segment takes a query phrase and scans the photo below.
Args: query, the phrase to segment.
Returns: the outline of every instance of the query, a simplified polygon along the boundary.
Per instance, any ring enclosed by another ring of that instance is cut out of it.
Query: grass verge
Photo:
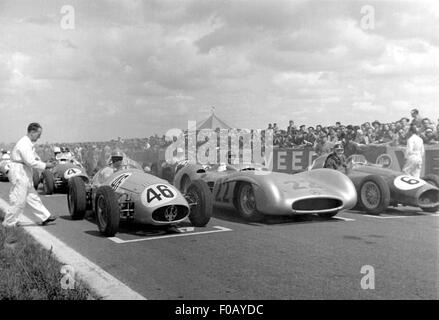
[[[21,228],[17,228],[13,231],[13,235],[18,240],[13,244],[8,244],[6,240],[6,230],[0,223],[0,300],[85,300],[96,299],[91,291],[87,286],[76,279],[75,280],[73,289],[63,289],[61,284],[66,275],[61,273],[62,264],[53,256],[52,252],[44,249],[29,235]],[[12,231],[8,230],[8,237]]]

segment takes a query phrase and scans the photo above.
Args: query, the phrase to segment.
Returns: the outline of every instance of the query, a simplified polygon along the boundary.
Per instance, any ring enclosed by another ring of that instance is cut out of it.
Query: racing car
[[[59,192],[63,193],[67,192],[68,186],[68,182],[71,178],[75,177],[80,176],[84,178],[88,178],[85,168],[77,161],[72,158],[69,158],[61,156],[61,157],[57,159],[57,163],[55,167],[51,169],[46,169],[40,173],[37,169],[33,171],[33,181],[35,189],[38,189],[39,184],[42,183],[45,194],[50,195],[55,192]]]
[[[10,156],[8,153],[4,153],[1,157],[0,162],[0,181],[9,181],[8,177],[8,173],[10,168],[11,161]]]
[[[83,219],[87,210],[91,210],[95,214],[99,231],[107,237],[112,237],[118,232],[120,221],[125,221],[158,226],[174,226],[188,218],[195,227],[204,227],[209,221],[213,210],[212,199],[208,186],[202,181],[194,181],[189,185],[185,194],[183,194],[166,181],[147,173],[141,169],[140,165],[136,165],[131,162],[115,172],[109,167],[102,168],[90,179],[84,176],[75,176],[69,180],[67,199],[70,214],[73,220]]]
[[[322,169],[310,172],[304,172],[293,175],[268,171],[262,165],[252,164],[223,164],[207,165],[188,163],[184,167],[177,171],[174,181],[174,185],[184,192],[193,181],[200,179],[208,184],[213,196],[214,206],[236,210],[242,218],[249,221],[260,221],[267,215],[284,215],[315,214],[325,218],[330,218],[337,214],[340,210],[353,208],[357,200],[355,188],[351,181],[342,173],[327,169]]]
[[[358,196],[358,201],[356,208],[364,211],[370,214],[378,214],[383,212],[390,206],[397,206],[399,204],[421,208],[424,212],[435,212],[439,210],[439,176],[432,174],[427,175],[421,179],[416,178],[397,171],[385,168],[379,164],[372,164],[367,161],[364,155],[351,155],[347,160],[348,166],[347,176],[351,179],[356,188]],[[323,155],[315,160],[309,170],[321,170],[324,166],[328,155]]]

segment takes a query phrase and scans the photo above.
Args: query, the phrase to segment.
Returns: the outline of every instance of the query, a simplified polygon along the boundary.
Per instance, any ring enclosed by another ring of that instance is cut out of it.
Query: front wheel
[[[108,237],[114,236],[118,231],[120,219],[120,208],[114,190],[109,186],[102,186],[97,189],[96,195],[96,214],[97,224],[100,232],[104,235]]]
[[[208,186],[204,181],[200,180],[194,180],[188,187],[186,192],[186,196],[189,200],[190,210],[189,218],[192,224],[196,227],[203,227],[209,222],[212,215],[213,207],[213,199],[212,195]]]
[[[79,220],[83,219],[86,212],[87,199],[86,192],[85,184],[82,178],[78,177],[74,177],[69,180],[67,198],[68,202],[68,206],[71,217],[74,220]]]
[[[47,169],[45,171],[44,169],[42,176],[44,191],[46,195],[52,195],[54,191],[55,187],[54,178],[53,172]]]
[[[250,221],[255,222],[259,221],[263,219],[263,215],[257,210],[256,203],[256,198],[254,192],[253,186],[249,183],[241,183],[238,188],[237,196],[237,209],[243,219]]]
[[[358,200],[361,207],[364,210],[369,214],[377,214],[381,213],[387,209],[389,205],[390,201],[390,192],[389,188],[387,184],[382,177],[375,175],[371,175],[364,178],[361,182],[359,186],[357,191],[359,199]]]

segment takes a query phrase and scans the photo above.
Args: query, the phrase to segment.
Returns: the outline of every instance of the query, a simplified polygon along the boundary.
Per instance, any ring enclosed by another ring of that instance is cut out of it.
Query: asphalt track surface
[[[116,238],[110,239],[101,236],[91,214],[84,221],[71,221],[65,195],[46,196],[41,194],[44,203],[52,213],[59,216],[58,220],[44,228],[72,248],[148,299],[244,299],[249,300],[272,299],[439,299],[439,213],[427,214],[415,208],[399,207],[379,216],[368,216],[362,212],[350,211],[340,212],[335,218],[327,220],[312,216],[292,218],[270,218],[261,223],[249,223],[238,218],[233,211],[216,211],[207,227],[191,229],[190,224],[182,224],[182,233],[167,233],[162,230],[143,226],[123,225]],[[362,290],[362,266],[373,266],[375,275],[375,289]],[[7,200],[10,183],[0,183],[0,197]],[[26,215],[32,209],[26,208]]]

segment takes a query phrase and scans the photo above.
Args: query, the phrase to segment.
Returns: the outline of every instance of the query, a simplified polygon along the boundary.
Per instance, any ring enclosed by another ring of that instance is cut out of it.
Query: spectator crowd
[[[319,125],[307,127],[304,125],[296,126],[294,121],[290,120],[286,130],[279,129],[277,123],[269,124],[267,129],[272,129],[274,132],[274,145],[279,147],[290,148],[294,148],[311,147],[315,148],[317,153],[325,153],[329,151],[336,142],[340,141],[346,144],[351,141],[361,145],[376,144],[387,144],[393,146],[405,146],[409,137],[408,132],[411,125],[417,126],[419,135],[423,140],[425,144],[435,144],[439,143],[439,121],[435,124],[430,119],[421,116],[418,109],[411,109],[411,119],[403,117],[400,120],[388,123],[382,123],[376,120],[371,123],[367,122],[360,125],[344,125],[339,122],[332,126],[325,126]]]
[[[366,122],[360,125],[344,125],[339,122],[332,126],[325,126],[319,125],[307,127],[304,125],[296,126],[294,121],[290,119],[288,127],[284,130],[278,128],[277,123],[269,124],[268,129],[273,129],[273,142],[275,146],[283,148],[314,148],[317,154],[329,153],[336,142],[341,141],[346,145],[352,142],[359,145],[378,144],[387,144],[393,146],[405,146],[409,136],[408,132],[411,125],[416,126],[424,144],[439,144],[439,118],[436,124],[428,118],[422,117],[417,109],[412,109],[411,114],[411,119],[404,117],[397,121],[389,123],[382,123],[378,121]],[[113,150],[118,149],[136,160],[135,153],[143,153],[148,150],[151,154],[156,154],[170,145],[172,141],[167,140],[164,135],[156,135],[145,138],[123,139],[120,138],[105,142],[93,142],[41,144],[36,145],[36,150],[44,162],[53,157],[53,146],[66,146],[76,159],[83,164],[90,176],[98,169],[105,166]],[[0,144],[3,150],[11,150],[12,145]],[[204,142],[197,141],[198,146],[208,141],[207,136]],[[240,136],[240,147],[243,142]],[[151,163],[140,163],[144,166]],[[184,133],[187,141],[187,132]]]

